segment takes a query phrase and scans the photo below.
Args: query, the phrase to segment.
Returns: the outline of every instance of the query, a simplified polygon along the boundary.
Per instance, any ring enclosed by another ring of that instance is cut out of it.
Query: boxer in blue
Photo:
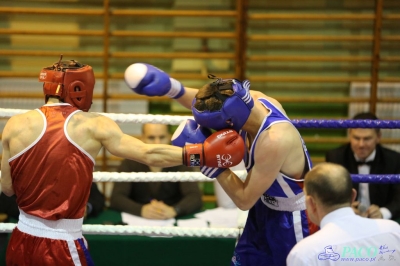
[[[293,246],[299,241],[319,229],[309,221],[306,212],[303,185],[303,177],[312,167],[310,157],[299,133],[293,125],[278,101],[260,92],[250,90],[250,83],[246,81],[242,82],[235,79],[222,79],[211,77],[216,80],[199,89],[187,88],[158,68],[147,64],[136,63],[128,67],[125,73],[125,80],[128,86],[138,94],[150,96],[168,96],[175,99],[184,106],[191,109],[197,124],[186,122],[179,126],[173,137],[173,144],[181,146],[187,143],[200,142],[207,136],[202,136],[203,130],[199,130],[200,126],[216,130],[230,128],[240,133],[247,144],[244,160],[248,174],[244,183],[229,169],[205,167],[200,168],[203,174],[217,180],[236,205],[243,210],[250,210],[243,233],[237,244],[231,261],[231,265],[285,265],[286,257]]]

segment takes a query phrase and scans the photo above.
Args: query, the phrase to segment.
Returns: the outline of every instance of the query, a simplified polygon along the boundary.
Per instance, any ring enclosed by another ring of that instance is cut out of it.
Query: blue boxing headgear
[[[254,102],[249,92],[250,86],[250,82],[246,80],[242,82],[236,79],[219,79],[211,84],[217,86],[220,91],[222,86],[224,90],[228,87],[233,90],[233,95],[227,96],[222,105],[221,109],[212,111],[208,110],[201,111],[197,110],[194,106],[196,99],[196,97],[192,104],[192,112],[197,123],[205,127],[211,128],[215,130],[219,130],[228,128],[232,128],[237,131],[241,129],[247,120],[254,105]],[[217,92],[214,97],[221,98],[221,94],[217,95]],[[232,126],[226,121],[231,121],[233,125]]]

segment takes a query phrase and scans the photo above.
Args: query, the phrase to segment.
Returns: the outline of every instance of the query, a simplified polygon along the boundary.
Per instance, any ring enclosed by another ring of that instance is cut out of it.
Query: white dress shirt
[[[359,209],[362,213],[366,211],[371,204],[370,202],[369,185],[368,183],[359,183],[358,195],[358,201],[360,202]],[[358,173],[367,175],[370,174],[370,166],[366,164],[362,165],[358,165]],[[390,211],[390,210],[385,207],[380,207],[380,211],[383,217],[383,219],[391,219],[392,215]],[[375,159],[376,151],[375,149],[365,160],[367,162],[373,161]],[[361,159],[359,158],[354,154],[356,161],[361,161]]]
[[[369,188],[369,184],[367,183],[359,183],[358,198],[358,202],[359,200],[360,204],[359,208],[361,212],[365,212],[371,204],[370,201]],[[365,175],[370,174],[370,165],[365,164],[363,165],[359,165],[358,168],[358,173],[361,174]],[[365,160],[367,162],[373,161],[375,157],[376,151],[375,149]],[[363,161],[360,159],[354,154],[356,161]]]
[[[326,215],[322,220],[320,225],[321,229],[312,235],[305,238],[295,245],[287,257],[287,266],[324,266],[329,265],[336,266],[359,265],[382,266],[380,265],[391,266],[400,265],[400,225],[394,221],[390,220],[364,218],[354,214],[353,210],[349,207],[344,207],[336,210]]]

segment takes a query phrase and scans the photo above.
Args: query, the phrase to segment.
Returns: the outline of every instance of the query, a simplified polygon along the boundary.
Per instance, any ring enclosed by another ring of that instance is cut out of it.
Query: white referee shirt
[[[312,235],[305,238],[295,245],[287,257],[287,266],[309,266],[320,265],[345,266],[349,265],[391,266],[400,265],[400,226],[397,222],[390,220],[364,218],[354,214],[353,210],[349,207],[344,207],[334,211],[326,215],[322,220],[320,225],[321,229]]]

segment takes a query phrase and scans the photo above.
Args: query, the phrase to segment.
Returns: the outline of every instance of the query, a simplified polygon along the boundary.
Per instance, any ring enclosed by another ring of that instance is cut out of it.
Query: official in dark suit
[[[357,128],[348,130],[349,139],[349,143],[340,147],[327,152],[326,157],[326,161],[336,163],[342,165],[352,174],[400,174],[400,153],[384,147],[379,144],[381,136],[380,129],[367,129]],[[352,207],[356,213],[369,218],[380,218],[398,220],[400,217],[400,184],[379,184],[353,183],[353,187],[357,190],[357,198]],[[356,115],[353,119],[369,119],[374,120],[378,119],[373,113],[361,113]]]
[[[156,219],[158,220],[169,219],[194,213],[201,210],[202,204],[201,192],[197,182],[121,182],[115,183],[112,192],[109,207],[118,211],[128,213],[148,219]],[[144,143],[151,144],[169,144],[171,137],[168,125],[162,124],[150,124],[143,124],[141,138]],[[165,168],[157,167],[151,167],[141,163],[126,159],[121,162],[117,170],[119,172],[185,172],[192,171],[190,167],[181,166]]]

